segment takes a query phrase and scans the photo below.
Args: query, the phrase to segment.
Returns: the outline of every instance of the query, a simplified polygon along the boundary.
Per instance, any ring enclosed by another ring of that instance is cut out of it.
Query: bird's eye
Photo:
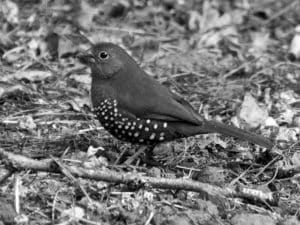
[[[101,51],[99,54],[100,59],[104,60],[109,58],[109,54],[105,51]]]

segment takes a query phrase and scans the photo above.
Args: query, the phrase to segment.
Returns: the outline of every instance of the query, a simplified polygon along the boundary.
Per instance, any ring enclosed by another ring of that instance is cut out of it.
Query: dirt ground
[[[198,224],[293,225],[300,224],[300,140],[300,2],[288,0],[230,0],[226,1],[208,0],[116,0],[112,1],[58,0],[49,1],[33,0],[20,1],[0,0],[0,224],[94,224],[189,225]],[[119,141],[105,131],[93,113],[90,100],[91,70],[77,60],[76,55],[99,42],[112,42],[123,47],[148,74],[173,91],[183,96],[205,119],[221,121],[269,138],[274,142],[274,148],[268,149],[240,140],[217,134],[206,134],[173,141],[156,146],[154,153],[155,165],[145,164],[143,153],[128,165],[124,162],[138,151],[141,147]]]

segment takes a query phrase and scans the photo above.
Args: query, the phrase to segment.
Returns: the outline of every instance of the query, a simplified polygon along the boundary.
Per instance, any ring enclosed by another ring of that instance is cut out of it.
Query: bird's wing
[[[146,118],[160,120],[168,122],[174,121],[193,124],[196,125],[202,125],[203,121],[201,117],[192,107],[192,106],[181,97],[171,92],[165,87],[160,84],[155,80],[151,79],[147,76],[143,76],[143,80],[135,82],[139,84],[139,85],[134,84],[127,80],[127,82],[124,81],[116,86],[117,86],[123,89],[117,91],[118,95],[118,99],[122,108],[129,111],[136,116],[142,118]],[[127,87],[124,85],[128,85]]]
[[[168,108],[166,112],[170,114],[170,111],[176,110],[178,110],[180,113],[175,116],[173,115],[157,114],[147,115],[147,117],[170,121],[182,121],[183,118],[185,118],[185,121],[191,123],[195,123],[199,126],[203,121],[202,117],[196,112],[192,105],[188,102],[181,96],[173,92],[169,91],[170,95],[171,95],[172,99],[170,102],[172,103],[172,106],[171,110],[170,110]],[[188,119],[186,118],[188,115]]]

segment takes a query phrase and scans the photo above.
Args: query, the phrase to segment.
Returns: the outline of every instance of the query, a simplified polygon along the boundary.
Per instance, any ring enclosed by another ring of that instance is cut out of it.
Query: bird
[[[101,42],[94,45],[89,49],[78,54],[77,57],[81,63],[90,68],[92,80],[91,83],[91,98],[93,110],[103,127],[111,134],[118,139],[130,143],[149,146],[155,146],[160,143],[172,141],[179,138],[184,138],[200,134],[217,133],[241,139],[261,146],[267,148],[272,148],[274,144],[270,139],[264,137],[242,129],[212,120],[206,120],[195,110],[189,102],[179,95],[171,91],[145,72],[131,56],[120,46],[110,42]]]

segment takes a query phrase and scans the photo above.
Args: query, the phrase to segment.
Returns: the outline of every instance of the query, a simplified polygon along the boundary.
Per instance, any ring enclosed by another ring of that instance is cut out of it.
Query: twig
[[[21,182],[19,174],[15,174],[15,182],[14,187],[15,185],[15,192],[14,190],[15,196],[15,209],[18,215],[19,213],[20,215],[20,190]]]
[[[128,29],[113,27],[101,26],[99,26],[95,29],[100,30],[105,30],[110,31],[123,32],[133,34],[144,36],[146,35],[153,36],[158,36],[154,33],[146,32],[135,29]]]
[[[240,179],[245,176],[248,171],[249,173],[249,170],[253,167],[251,166],[249,167],[242,173],[237,177],[230,182],[230,186],[232,186]]]
[[[261,169],[261,170],[253,177],[258,178],[258,176],[262,174],[267,168],[278,160],[281,156],[277,156],[274,158]]]
[[[9,171],[8,169],[0,179],[0,185],[4,183],[14,172],[14,171],[10,169]]]
[[[272,16],[266,21],[261,25],[265,26],[271,22],[273,20],[277,18],[296,6],[298,2],[298,0],[295,0],[293,1],[285,7],[283,8]]]
[[[149,216],[146,222],[145,221],[145,225],[150,225],[150,223],[154,215],[154,213],[155,212],[151,211]]]
[[[244,63],[237,67],[238,68],[233,69],[227,73],[223,75],[223,77],[221,78],[226,79],[230,77],[230,76],[242,69],[248,65],[255,62],[256,61],[261,57],[256,57],[258,58],[255,58],[249,61],[244,62]]]

